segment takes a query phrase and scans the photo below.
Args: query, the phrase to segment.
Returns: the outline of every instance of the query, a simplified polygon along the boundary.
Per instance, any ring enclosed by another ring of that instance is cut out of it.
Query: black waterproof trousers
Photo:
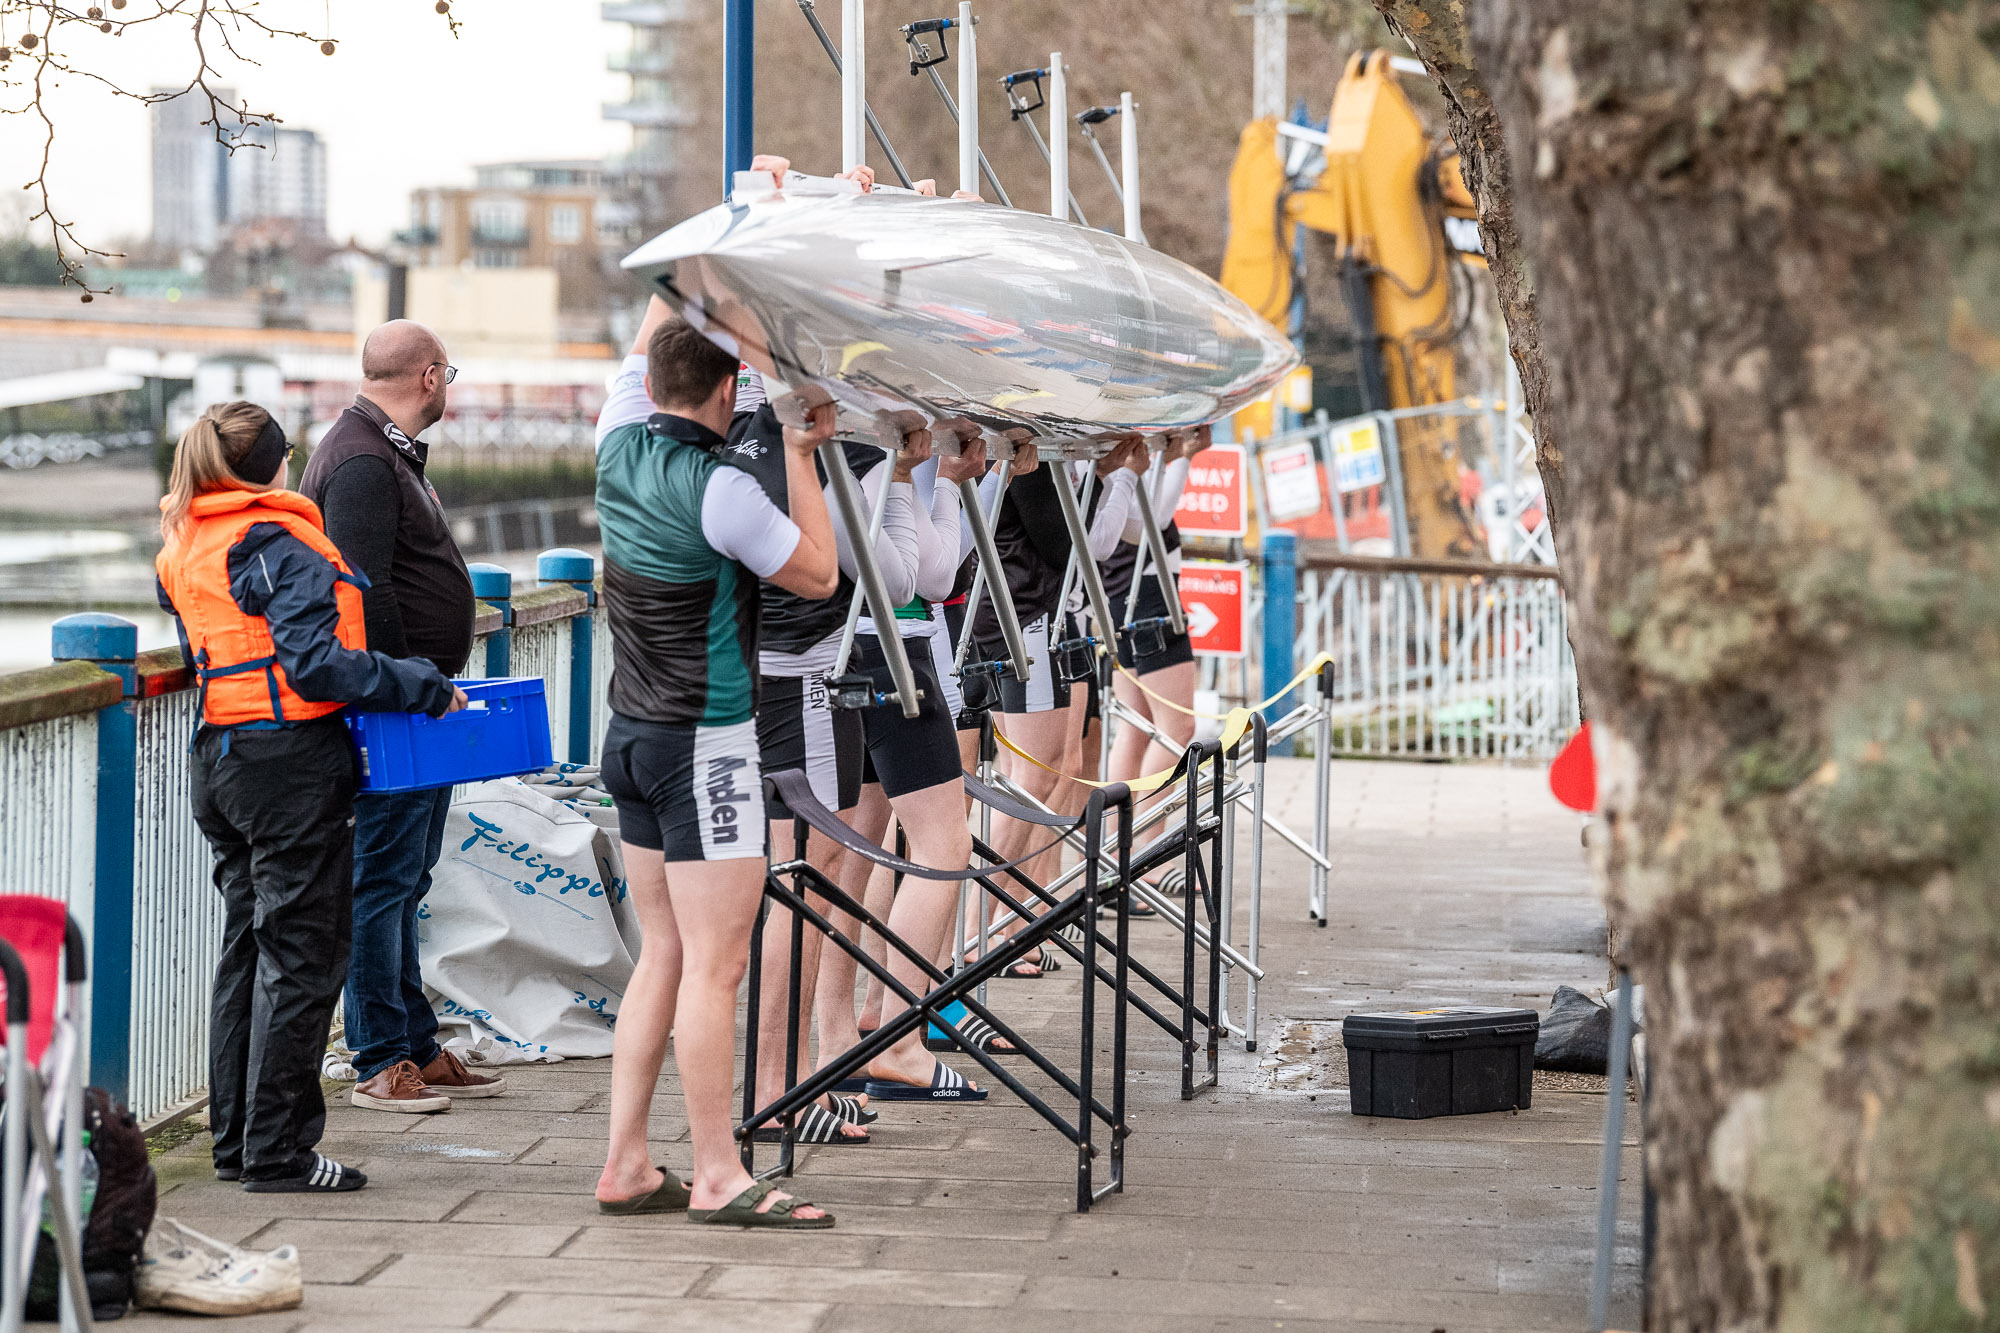
[[[357,784],[356,762],[343,720],[333,717],[278,730],[199,731],[189,758],[195,819],[215,853],[214,881],[225,904],[224,940],[212,996],[209,1113],[217,1168],[239,1168],[245,1181],[294,1176],[310,1170],[327,1115],[319,1075],[334,1005],[346,976],[351,929],[353,803]]]

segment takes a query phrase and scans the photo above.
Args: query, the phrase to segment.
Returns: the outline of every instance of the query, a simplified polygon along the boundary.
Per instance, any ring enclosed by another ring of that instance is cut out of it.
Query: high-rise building
[[[207,99],[185,95],[171,96],[176,90],[155,87],[153,94],[167,99],[151,103],[153,241],[174,250],[212,251],[218,242],[228,211],[228,149],[217,140],[213,124],[204,124],[210,110]],[[216,98],[233,104],[234,89],[217,88]]]
[[[286,220],[292,223],[300,237],[323,237],[326,228],[327,164],[325,144],[315,131],[260,125],[248,130],[227,164],[228,197],[226,222],[230,224],[254,221]]]
[[[151,104],[153,241],[169,249],[207,253],[217,249],[234,225],[281,220],[301,239],[325,235],[327,172],[325,145],[315,131],[260,125],[224,129],[235,144],[234,150],[218,140],[207,99],[184,94]],[[233,102],[234,90],[221,88],[215,94],[224,103]],[[175,91],[155,88],[156,95]]]
[[[630,78],[629,100],[603,106],[604,117],[632,125],[633,148],[616,166],[617,183],[640,224],[654,228],[666,223],[674,176],[687,168],[686,136],[696,122],[695,114],[678,96],[671,80],[682,32],[693,16],[690,0],[609,0],[601,9],[603,20],[631,25],[631,46],[609,58],[609,68]]]

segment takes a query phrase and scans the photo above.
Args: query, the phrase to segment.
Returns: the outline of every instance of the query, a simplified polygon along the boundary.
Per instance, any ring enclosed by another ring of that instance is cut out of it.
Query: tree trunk
[[[1391,30],[1406,39],[1431,70],[1444,97],[1449,128],[1461,155],[1461,170],[1479,210],[1482,240],[1509,332],[1509,347],[1520,376],[1525,404],[1535,423],[1537,462],[1545,493],[1545,511],[1555,533],[1565,510],[1560,426],[1544,414],[1548,381],[1542,357],[1534,281],[1526,268],[1511,200],[1511,166],[1501,124],[1478,68],[1463,21],[1464,0],[1373,0]]]
[[[1656,1330],[2000,1329],[2000,556],[2000,6],[1984,4],[1486,0],[1466,7],[1471,29],[1438,34],[1456,5],[1391,6],[1433,17],[1419,49],[1469,50],[1522,167],[1507,179],[1547,380],[1536,422],[1566,441],[1564,523],[1558,534],[1609,834],[1597,854],[1612,910],[1647,987],[1653,1083],[1647,1150],[1660,1205],[1651,1310]]]

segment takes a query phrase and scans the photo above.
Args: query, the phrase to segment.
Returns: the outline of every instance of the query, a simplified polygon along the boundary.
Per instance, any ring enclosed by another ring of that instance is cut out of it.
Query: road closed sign
[[[1194,652],[1241,658],[1247,653],[1248,564],[1240,562],[1184,561],[1177,584]]]
[[[1218,538],[1241,538],[1247,533],[1246,484],[1244,474],[1244,449],[1237,445],[1213,445],[1190,458],[1187,484],[1173,517],[1184,535]]]

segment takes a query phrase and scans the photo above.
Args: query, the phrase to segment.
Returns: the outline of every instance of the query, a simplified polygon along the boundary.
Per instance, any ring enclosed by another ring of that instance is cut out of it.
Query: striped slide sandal
[[[935,1066],[929,1087],[919,1087],[898,1082],[871,1080],[867,1087],[867,1094],[875,1101],[983,1101],[989,1096],[987,1090],[974,1088],[961,1073],[940,1061]]]

